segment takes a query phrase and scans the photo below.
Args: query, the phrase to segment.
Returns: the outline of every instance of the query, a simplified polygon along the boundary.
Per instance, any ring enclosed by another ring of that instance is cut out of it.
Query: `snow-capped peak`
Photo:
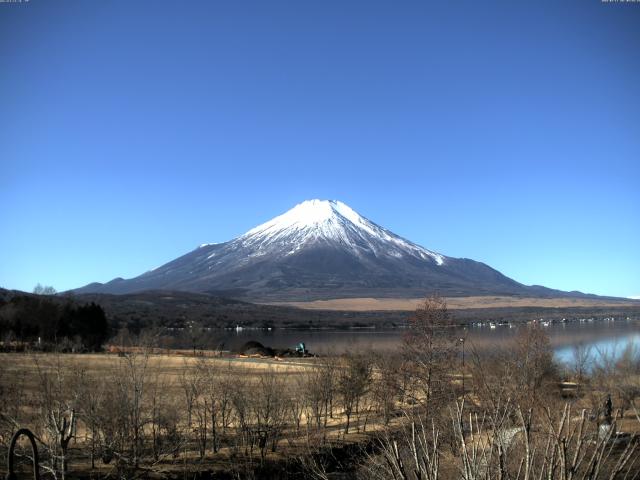
[[[429,257],[439,265],[443,264],[445,257],[405,240],[370,221],[342,202],[334,200],[321,200],[315,199],[302,202],[283,214],[250,230],[238,239],[242,243],[257,248],[260,256],[275,247],[288,255],[293,254],[308,243],[320,241],[337,244],[350,249],[356,254],[371,253],[377,256],[382,255],[399,258],[409,255],[425,259]]]
[[[268,229],[277,228],[279,229],[309,227],[328,221],[334,214],[335,210],[334,206],[338,203],[334,201],[326,201],[314,199],[302,202],[283,214],[250,230],[246,235],[254,234]]]
[[[276,230],[294,229],[313,228],[325,223],[333,221],[339,221],[340,216],[354,223],[363,218],[345,204],[341,202],[333,200],[321,200],[315,199],[302,202],[283,214],[248,231],[245,236]]]

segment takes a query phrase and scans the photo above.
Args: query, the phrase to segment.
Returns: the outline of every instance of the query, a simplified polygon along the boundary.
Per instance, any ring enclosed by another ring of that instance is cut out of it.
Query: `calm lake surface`
[[[292,348],[302,341],[310,352],[320,354],[367,350],[392,351],[401,348],[403,336],[407,330],[403,329],[382,330],[377,329],[327,330],[251,330],[246,329],[239,331],[225,331],[222,339],[225,349],[237,349],[250,339],[274,348]],[[603,354],[612,355],[619,354],[630,345],[640,351],[640,321],[636,320],[617,319],[613,321],[598,320],[581,322],[553,323],[543,328],[547,331],[557,359],[562,362],[571,362],[575,347],[579,345],[589,348],[593,357]],[[517,332],[517,328],[506,325],[496,325],[494,329],[487,325],[456,329],[456,335],[466,337],[465,350],[474,349],[480,352],[505,347]]]

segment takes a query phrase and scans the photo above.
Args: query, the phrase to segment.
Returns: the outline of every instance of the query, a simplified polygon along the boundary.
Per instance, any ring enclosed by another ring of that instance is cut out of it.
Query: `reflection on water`
[[[400,348],[405,329],[383,330],[368,329],[348,330],[245,330],[238,331],[225,331],[221,338],[225,349],[235,350],[248,340],[254,340],[275,348],[291,348],[303,341],[311,352],[320,354],[367,350],[392,351]],[[605,354],[609,356],[619,354],[630,345],[640,349],[640,322],[632,320],[555,323],[543,328],[548,332],[551,344],[559,361],[569,362],[573,359],[575,345],[580,345],[590,349],[592,355]],[[466,336],[465,348],[474,349],[480,352],[503,347],[515,336],[518,328],[511,328],[507,325],[499,325],[494,328],[487,326],[457,329],[456,336]]]
[[[636,356],[640,353],[640,333],[631,333],[621,337],[605,338],[589,344],[577,344],[560,347],[555,349],[555,355],[558,361],[568,364],[573,363],[577,357],[583,356],[586,360],[585,364],[589,365],[600,360],[607,359],[615,359],[627,351]]]

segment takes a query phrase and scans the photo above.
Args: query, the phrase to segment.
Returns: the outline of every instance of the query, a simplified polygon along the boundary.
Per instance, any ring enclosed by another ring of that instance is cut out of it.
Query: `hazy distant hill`
[[[421,297],[430,291],[446,296],[492,295],[550,296],[583,296],[578,292],[568,293],[537,286],[525,286],[483,263],[468,259],[448,257],[415,244],[364,218],[342,202],[310,200],[228,242],[217,244],[206,244],[160,267],[131,279],[118,278],[104,284],[93,283],[79,289],[77,293],[101,293],[120,294],[154,290],[174,290],[209,293],[253,300],[306,300],[342,297]]]

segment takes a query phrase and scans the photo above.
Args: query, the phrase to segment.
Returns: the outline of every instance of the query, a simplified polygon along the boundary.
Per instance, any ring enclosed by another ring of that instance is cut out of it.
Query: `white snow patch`
[[[425,259],[430,258],[438,265],[442,265],[446,257],[407,241],[361,216],[347,205],[340,201],[315,199],[303,202],[281,215],[250,230],[237,239],[242,245],[260,250],[255,256],[260,256],[273,249],[287,252],[284,255],[292,255],[308,242],[323,241],[333,242],[343,245],[359,256],[368,250],[378,257],[381,246],[386,254],[398,258],[408,255]],[[383,248],[389,243],[393,248]]]

